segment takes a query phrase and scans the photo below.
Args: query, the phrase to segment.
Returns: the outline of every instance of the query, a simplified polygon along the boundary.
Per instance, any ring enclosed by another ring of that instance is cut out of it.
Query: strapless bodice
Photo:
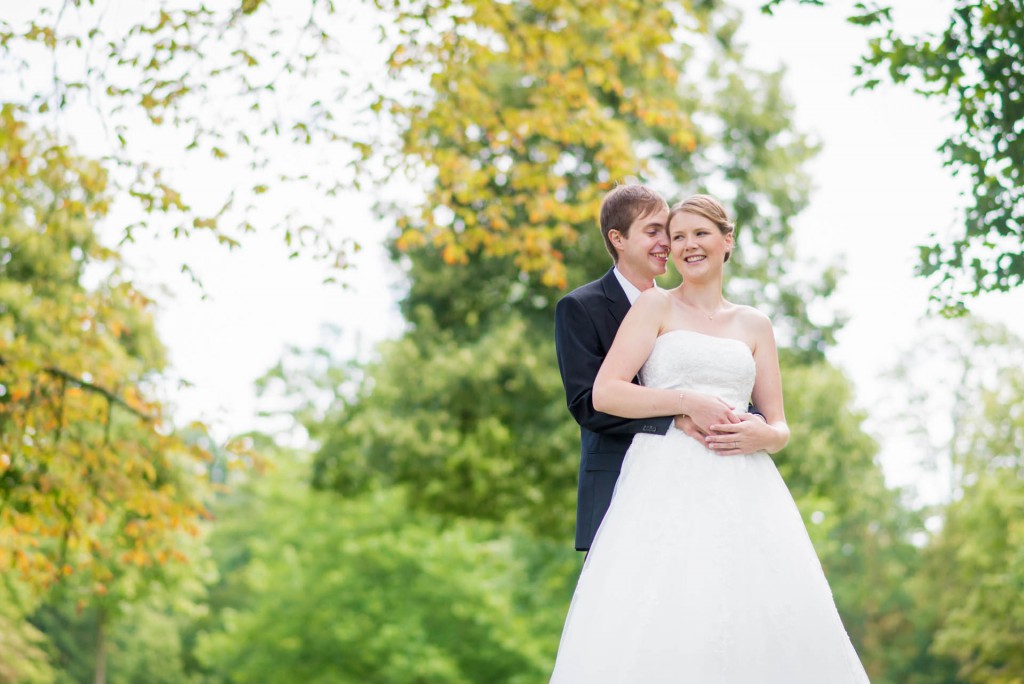
[[[657,338],[654,348],[639,374],[642,384],[653,387],[677,389],[688,389],[714,395],[744,411],[749,402],[755,378],[755,365],[751,351],[747,344],[738,339],[713,336],[682,329],[666,332]]]

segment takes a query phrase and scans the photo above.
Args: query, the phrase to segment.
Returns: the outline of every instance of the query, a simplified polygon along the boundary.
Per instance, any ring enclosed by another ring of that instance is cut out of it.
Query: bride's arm
[[[782,403],[782,376],[778,366],[778,348],[775,342],[775,332],[772,328],[770,318],[756,309],[751,309],[750,326],[754,333],[754,360],[757,370],[754,380],[754,389],[751,393],[751,397],[759,411],[764,415],[766,425],[761,425],[759,420],[752,426],[745,439],[745,452],[764,451],[773,454],[780,451],[790,439],[790,427],[785,421],[785,413]]]
[[[689,415],[702,431],[714,423],[734,422],[738,420],[732,412],[732,408],[718,398],[692,391],[645,387],[633,384],[632,380],[651,353],[658,337],[661,333],[671,305],[668,293],[653,288],[641,294],[624,319],[599,371],[593,387],[592,399],[595,410],[628,418],[639,418],[652,416]]]
[[[790,432],[785,419],[781,375],[774,332],[769,317],[751,308],[748,313],[749,319],[743,323],[753,334],[754,344],[753,354],[756,367],[755,383],[752,392],[752,400],[764,417],[765,423],[757,419],[731,425],[717,425],[712,427],[713,433],[706,438],[709,447],[724,455],[751,453],[762,450],[771,453],[779,451],[788,443]]]

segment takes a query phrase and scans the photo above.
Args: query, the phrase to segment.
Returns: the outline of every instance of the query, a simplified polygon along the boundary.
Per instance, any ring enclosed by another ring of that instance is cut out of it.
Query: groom
[[[594,411],[591,396],[594,381],[622,320],[642,291],[654,287],[654,278],[665,273],[670,250],[665,226],[669,212],[668,204],[660,195],[643,185],[619,185],[603,199],[600,211],[600,230],[615,266],[600,279],[577,288],[557,302],[555,316],[555,347],[569,410],[580,426],[581,444],[575,547],[582,552],[588,550],[607,509],[626,452],[636,433],[666,434],[674,416],[655,417],[648,419],[625,419]],[[688,432],[695,429],[690,421]]]
[[[594,381],[622,320],[641,292],[655,286],[654,278],[665,273],[670,251],[666,227],[669,211],[667,203],[658,193],[643,185],[621,185],[610,191],[601,204],[600,230],[615,266],[601,278],[578,288],[558,301],[555,314],[555,347],[569,410],[580,426],[581,444],[575,547],[581,551],[587,551],[608,508],[625,454],[637,432],[664,435],[672,423],[691,437],[704,444],[704,435],[687,416],[664,416],[645,419],[626,419],[595,411],[591,399]]]

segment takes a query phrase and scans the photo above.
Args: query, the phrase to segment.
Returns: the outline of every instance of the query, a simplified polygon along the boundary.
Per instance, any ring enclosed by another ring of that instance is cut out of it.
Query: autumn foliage
[[[42,589],[71,574],[82,575],[89,593],[105,595],[110,581],[125,567],[145,568],[183,559],[174,542],[179,534],[195,534],[204,513],[202,498],[205,451],[187,444],[170,429],[155,384],[164,362],[163,351],[154,331],[150,301],[122,275],[117,253],[99,244],[93,228],[107,214],[106,174],[100,164],[78,158],[68,149],[20,121],[12,107],[3,108],[0,129],[0,157],[5,171],[0,178],[0,441],[0,569],[16,571],[28,584]]]
[[[545,286],[566,286],[564,252],[592,223],[601,199],[611,186],[629,177],[653,174],[652,160],[667,148],[670,156],[693,152],[699,134],[689,116],[693,108],[677,85],[682,78],[675,52],[681,32],[705,33],[707,13],[695,8],[683,24],[660,2],[593,0],[578,3],[376,2],[380,8],[393,15],[400,39],[387,62],[393,80],[429,84],[424,91],[379,97],[374,106],[396,124],[402,139],[389,170],[422,171],[431,181],[419,209],[397,216],[402,249],[430,242],[441,249],[446,263],[464,263],[477,251],[492,256],[512,255],[521,271],[539,273]]]

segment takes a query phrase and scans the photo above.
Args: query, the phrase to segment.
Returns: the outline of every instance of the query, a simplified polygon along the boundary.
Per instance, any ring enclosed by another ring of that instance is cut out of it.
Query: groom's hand
[[[690,417],[686,415],[679,415],[675,417],[674,423],[676,428],[682,431],[690,437],[703,445],[705,442],[706,433],[702,431]]]

